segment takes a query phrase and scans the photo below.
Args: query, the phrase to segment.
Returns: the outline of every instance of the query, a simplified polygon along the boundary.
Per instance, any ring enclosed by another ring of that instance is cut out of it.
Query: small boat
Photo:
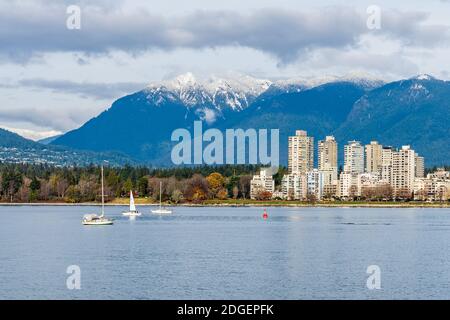
[[[129,210],[130,211],[121,213],[125,216],[132,217],[141,216],[141,213],[138,211],[137,210],[134,201],[134,199],[132,191],[130,189],[130,205]]]
[[[160,180],[160,200],[159,209],[153,210],[150,211],[154,214],[163,215],[172,214],[172,210],[168,209],[162,207],[162,183]]]
[[[84,215],[82,222],[83,225],[112,225],[113,223],[113,219],[108,219],[110,218],[105,217],[104,210],[104,183],[103,170],[103,166],[101,166],[101,185],[102,195],[101,193],[102,202],[101,215],[93,214],[88,214]]]

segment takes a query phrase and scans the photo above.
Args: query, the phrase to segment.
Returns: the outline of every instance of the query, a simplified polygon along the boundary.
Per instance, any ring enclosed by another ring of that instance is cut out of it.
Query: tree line
[[[208,199],[249,198],[251,177],[259,170],[259,166],[249,165],[225,165],[221,166],[212,166],[161,168],[124,166],[125,167],[104,167],[104,190],[106,202],[119,197],[127,197],[131,189],[137,197],[151,198],[155,200],[159,199],[160,187],[160,181],[162,185],[162,200],[175,203],[186,202],[200,202]],[[82,167],[57,167],[46,165],[16,164],[0,163],[0,197],[2,202],[32,202],[36,201],[57,202],[65,201],[71,203],[99,201],[101,196],[101,182],[100,167],[93,165]]]

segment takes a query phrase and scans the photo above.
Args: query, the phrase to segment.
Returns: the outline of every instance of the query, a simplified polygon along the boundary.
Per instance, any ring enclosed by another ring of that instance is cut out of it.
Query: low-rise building
[[[448,201],[450,198],[450,172],[443,169],[439,169],[433,173],[429,173],[426,178],[415,178],[413,187],[414,197],[415,200],[426,201]]]
[[[259,174],[258,175],[254,175],[250,183],[250,195],[251,199],[258,199],[263,192],[267,192],[271,194],[275,191],[275,183],[272,176],[270,167],[269,169],[261,169]]]
[[[307,195],[307,182],[306,175],[288,174],[289,175],[284,175],[281,184],[281,191],[284,199],[291,200],[305,200]]]
[[[358,194],[358,189],[357,182],[358,174],[345,172],[341,172],[339,179],[338,190],[338,197],[342,198],[343,199],[353,198],[357,196]]]
[[[308,172],[307,175],[307,195],[312,196],[317,200],[321,200],[323,197],[323,189],[325,184],[324,180],[324,176],[323,172],[322,172],[317,169],[313,169],[313,170]]]

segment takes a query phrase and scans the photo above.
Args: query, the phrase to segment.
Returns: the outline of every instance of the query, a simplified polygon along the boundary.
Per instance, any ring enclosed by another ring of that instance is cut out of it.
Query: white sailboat
[[[154,214],[164,215],[173,213],[172,212],[172,210],[168,209],[162,207],[162,183],[160,180],[160,200],[159,209],[153,210],[150,211]]]
[[[141,213],[138,211],[137,210],[134,201],[134,199],[132,191],[130,189],[130,201],[129,210],[130,211],[121,213],[125,216],[132,217],[141,216]]]
[[[106,217],[105,218],[104,209],[104,181],[103,166],[101,166],[101,197],[102,201],[101,214],[99,217],[97,214],[88,214],[84,215],[82,222],[83,225],[111,225],[113,224],[113,220]]]

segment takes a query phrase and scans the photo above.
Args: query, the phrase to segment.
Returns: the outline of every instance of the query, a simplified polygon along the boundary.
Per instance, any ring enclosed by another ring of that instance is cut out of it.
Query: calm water
[[[81,226],[82,214],[99,210],[91,207],[0,207],[0,298],[5,299],[258,299],[351,299],[356,298],[367,299],[393,298],[398,299],[450,299],[450,209],[371,209],[347,208],[269,208],[269,221],[261,220],[262,208],[176,208],[172,217],[153,217],[148,214],[149,208],[142,208],[147,216],[131,221],[121,217],[122,207],[107,207],[107,214],[117,219],[113,226],[93,227]],[[66,286],[66,267],[77,264],[81,269],[81,290],[68,290]],[[381,290],[368,290],[366,286],[366,270],[369,265],[378,265],[381,269]]]

